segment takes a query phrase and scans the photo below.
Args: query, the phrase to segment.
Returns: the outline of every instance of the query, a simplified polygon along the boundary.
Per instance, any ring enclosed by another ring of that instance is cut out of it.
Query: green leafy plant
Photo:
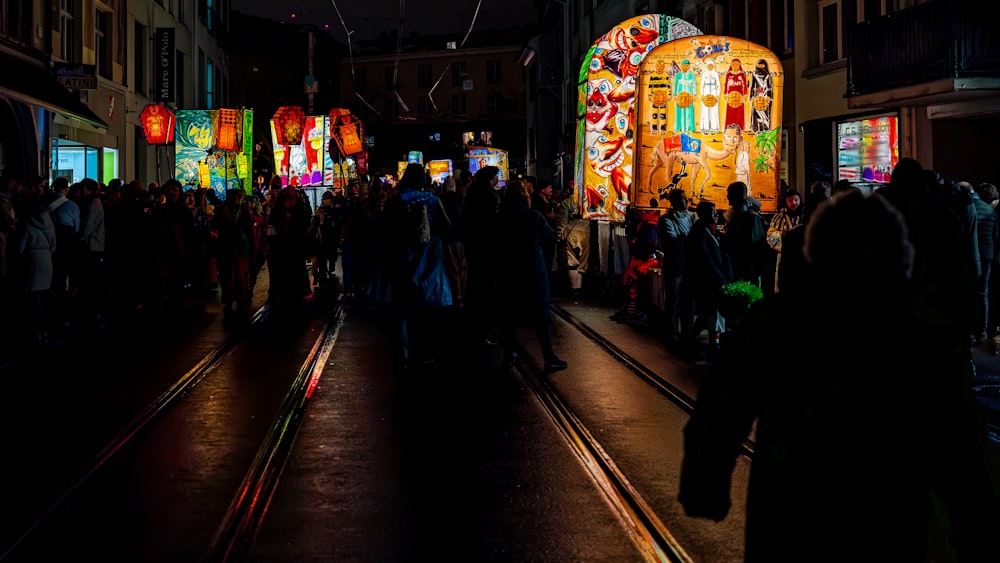
[[[745,281],[737,281],[728,283],[720,288],[720,294],[719,311],[726,319],[734,321],[742,317],[754,303],[763,298],[763,293],[760,287],[752,283]]]

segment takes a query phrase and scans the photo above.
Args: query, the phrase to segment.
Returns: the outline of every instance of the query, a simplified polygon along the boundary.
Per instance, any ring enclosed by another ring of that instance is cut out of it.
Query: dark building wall
[[[1000,172],[996,171],[996,144],[980,140],[992,138],[1000,126],[1000,117],[978,117],[961,119],[941,119],[932,121],[933,163],[920,163],[937,170],[946,180],[959,181],[969,181],[974,185],[984,182],[996,184],[1000,183]]]

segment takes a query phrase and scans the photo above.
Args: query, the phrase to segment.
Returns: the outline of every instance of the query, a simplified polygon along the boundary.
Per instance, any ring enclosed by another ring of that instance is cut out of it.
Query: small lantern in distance
[[[140,114],[140,121],[142,125],[144,136],[148,145],[165,145],[174,142],[174,134],[175,114],[162,104],[155,103],[146,105]]]
[[[284,145],[297,145],[301,143],[306,117],[302,109],[297,106],[283,106],[278,108],[274,116],[274,120],[276,125],[276,134],[278,143]]]

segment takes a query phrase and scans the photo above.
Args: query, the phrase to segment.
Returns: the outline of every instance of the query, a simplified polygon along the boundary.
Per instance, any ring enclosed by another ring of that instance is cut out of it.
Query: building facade
[[[0,175],[22,179],[35,175],[50,179],[62,175],[75,182],[87,177],[106,183],[114,178],[162,181],[171,175],[171,166],[165,164],[159,178],[156,174],[157,153],[144,143],[138,116],[146,103],[162,101],[174,108],[212,108],[224,103],[228,95],[228,70],[223,41],[228,9],[227,0],[50,0],[41,3],[28,0],[1,0],[0,5],[0,161]],[[168,89],[164,87],[164,69],[170,71]],[[169,36],[171,49],[164,49],[164,39]],[[170,162],[171,154],[158,155],[165,162]]]
[[[67,159],[89,158],[90,169],[95,178],[100,174],[101,152],[106,148],[112,161],[118,148],[116,139],[110,138],[118,125],[107,118],[108,99],[122,103],[119,85],[116,81],[124,54],[116,40],[121,13],[117,9],[122,2],[112,2],[98,6],[66,0],[55,0],[40,3],[29,0],[4,0],[0,5],[0,130],[0,176],[23,181],[35,176],[48,177],[61,142],[68,146],[91,146],[93,150],[76,153],[70,148],[63,154]],[[72,14],[72,20],[56,14]],[[102,33],[96,33],[98,23]]]
[[[486,145],[507,151],[511,178],[527,172],[528,149],[525,66],[519,61],[524,45],[509,42],[518,32],[479,34],[473,32],[462,47],[462,37],[430,37],[410,36],[401,41],[398,54],[394,37],[359,46],[353,57],[345,56],[341,59],[340,100],[362,119],[371,149],[370,169],[377,172],[396,174],[398,161],[406,161],[410,151],[421,151],[424,161],[452,159],[454,169],[468,169],[467,150],[469,146]]]
[[[231,68],[228,39],[230,5],[228,0],[129,0],[125,26],[129,56],[125,66],[127,106],[123,144],[127,157],[123,164],[123,178],[160,183],[174,176],[172,148],[146,145],[139,118],[142,109],[149,103],[162,103],[172,109],[217,109],[229,106]]]

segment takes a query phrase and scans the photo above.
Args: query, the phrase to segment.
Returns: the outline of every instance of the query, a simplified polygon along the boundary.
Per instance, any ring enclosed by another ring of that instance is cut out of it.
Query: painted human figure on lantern
[[[751,131],[758,133],[769,131],[771,127],[771,114],[773,95],[773,82],[766,59],[758,59],[756,68],[752,75],[753,82],[751,88]]]
[[[726,72],[723,92],[726,104],[724,127],[727,128],[731,125],[738,125],[742,131],[745,127],[745,102],[748,91],[748,82],[745,74],[741,67],[741,60],[735,57],[731,62],[730,69]]]
[[[695,75],[690,69],[690,63],[688,59],[683,59],[680,65],[681,71],[674,76],[673,89],[675,105],[675,111],[674,130],[680,132],[695,132],[694,111],[693,103],[697,96],[697,83]]]

